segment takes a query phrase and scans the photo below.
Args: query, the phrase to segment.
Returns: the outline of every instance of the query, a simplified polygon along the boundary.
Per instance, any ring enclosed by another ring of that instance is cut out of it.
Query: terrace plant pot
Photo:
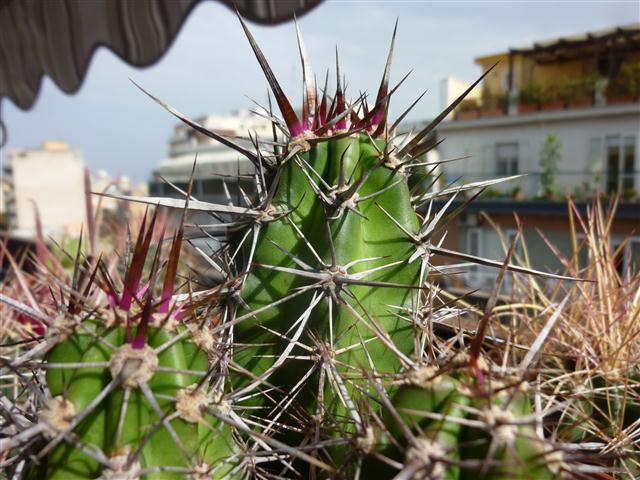
[[[617,95],[607,96],[606,101],[608,105],[613,105],[633,103],[638,101],[638,97],[634,95],[629,94],[625,95]]]
[[[522,104],[518,105],[518,113],[521,114],[533,113],[539,110],[539,105],[537,104]]]
[[[504,110],[501,108],[494,108],[490,109],[482,110],[480,112],[480,117],[485,118],[490,118],[502,116],[504,115]]]
[[[560,100],[553,100],[555,101],[550,101],[542,104],[541,109],[546,111],[555,110],[559,110],[564,109],[565,105],[564,101]]]
[[[593,106],[594,103],[593,98],[584,98],[580,99],[570,100],[568,103],[568,108],[587,108]]]
[[[457,112],[455,116],[456,120],[465,120],[474,119],[478,118],[479,114],[478,110],[466,110]]]

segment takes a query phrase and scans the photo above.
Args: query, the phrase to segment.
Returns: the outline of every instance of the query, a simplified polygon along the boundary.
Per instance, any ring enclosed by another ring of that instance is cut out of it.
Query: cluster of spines
[[[210,350],[220,350],[214,339],[190,334],[200,326],[182,323],[181,317],[189,314],[189,306],[173,299],[181,242],[182,226],[173,238],[164,240],[164,225],[154,252],[153,237],[157,235],[158,208],[149,222],[145,214],[122,279],[114,265],[105,265],[103,259],[83,258],[81,243],[72,274],[72,288],[62,291],[57,308],[50,313],[38,312],[18,302],[13,306],[23,315],[39,321],[44,334],[35,347],[14,359],[7,367],[14,372],[29,370],[43,373],[35,376],[37,383],[24,385],[25,390],[35,396],[36,414],[20,411],[16,404],[6,410],[7,414],[18,415],[25,420],[13,437],[1,448],[6,453],[19,446],[30,452],[23,472],[29,478],[87,478],[128,476],[132,478],[182,478],[186,475],[220,478],[243,466],[229,424],[219,420],[225,401],[209,364]],[[171,243],[165,267],[162,246]],[[165,272],[162,285],[157,287],[162,268]],[[150,271],[146,279],[142,276],[149,263]],[[23,391],[15,395],[16,400],[25,395]],[[42,278],[52,280],[53,274]]]

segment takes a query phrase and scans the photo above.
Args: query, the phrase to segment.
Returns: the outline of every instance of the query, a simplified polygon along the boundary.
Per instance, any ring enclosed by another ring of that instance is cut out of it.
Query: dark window
[[[160,181],[150,181],[149,184],[149,191],[150,195],[162,195],[164,192],[164,186],[162,182]]]
[[[513,142],[511,143],[500,143],[496,144],[495,157],[496,155],[496,173],[500,175],[514,175],[519,172],[518,163],[518,143]]]
[[[623,192],[634,188],[635,138],[632,136],[611,136],[606,138],[606,193]]]

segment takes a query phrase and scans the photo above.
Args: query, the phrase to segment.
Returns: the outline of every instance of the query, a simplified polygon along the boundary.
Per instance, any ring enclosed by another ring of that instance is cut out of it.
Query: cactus
[[[107,299],[108,308],[94,308],[88,301],[70,296],[65,311],[46,324],[44,362],[31,365],[28,358],[18,359],[14,367],[29,362],[30,368],[44,368],[46,389],[36,424],[31,428],[41,433],[45,440],[43,447],[32,460],[34,466],[29,474],[34,478],[68,479],[109,478],[127,475],[152,479],[179,478],[198,472],[211,478],[223,478],[236,466],[232,460],[237,450],[229,426],[214,416],[224,405],[224,398],[205,381],[211,376],[206,343],[189,334],[192,326],[178,322],[182,307],[171,302],[180,247],[180,233],[173,241],[161,296],[155,296],[162,245],[156,248],[147,285],[140,289],[144,265],[148,255],[157,217],[157,209],[148,226],[145,214],[121,292],[117,292],[112,278],[101,263],[74,267],[78,273],[92,267],[92,274],[82,285],[84,292],[92,292],[91,300]]]
[[[456,371],[442,372],[432,366],[421,366],[406,374],[406,382],[390,400],[389,407],[393,414],[384,415],[384,428],[377,457],[370,453],[365,471],[372,475],[385,466],[377,458],[386,457],[405,464],[402,474],[415,478],[461,479],[474,478],[556,478],[559,467],[545,450],[545,441],[537,435],[534,428],[536,416],[531,413],[526,382],[503,384],[498,378],[494,378],[491,385],[483,385],[463,367],[457,367]]]
[[[534,357],[546,335],[541,334],[527,356],[502,354],[487,346],[487,324],[493,316],[494,296],[468,349],[468,335],[458,329],[451,340],[437,334],[443,318],[467,315],[469,306],[439,289],[436,279],[447,271],[433,265],[431,256],[438,255],[500,268],[498,287],[505,270],[563,280],[574,278],[530,270],[507,262],[479,258],[441,247],[444,227],[461,209],[448,210],[459,193],[473,191],[472,199],[498,180],[425,191],[410,186],[411,175],[429,176],[437,165],[424,162],[424,154],[434,147],[433,128],[457,106],[480,79],[423,129],[409,137],[394,133],[405,114],[389,123],[390,75],[395,29],[375,102],[369,104],[365,95],[348,103],[336,53],[336,92],[330,97],[326,80],[320,96],[299,30],[297,35],[304,80],[302,114],[296,114],[247,26],[240,20],[279,107],[282,119],[269,106],[258,113],[273,121],[273,139],[229,139],[200,125],[159,100],[151,97],[189,126],[246,156],[256,166],[254,199],[245,193],[245,205],[218,205],[197,200],[188,190],[183,199],[118,197],[156,206],[148,225],[146,213],[121,279],[115,261],[77,255],[71,285],[64,288],[56,308],[46,314],[19,300],[1,297],[8,306],[47,327],[39,345],[25,352],[18,346],[3,372],[22,386],[27,371],[44,387],[7,395],[2,404],[13,439],[2,450],[10,453],[7,464],[15,475],[30,478],[373,478],[541,478],[555,478],[562,472],[582,470],[561,444],[545,437],[540,409],[533,405],[541,390],[528,381],[536,375]],[[193,284],[176,287],[186,211],[212,212],[222,223],[197,227],[193,232],[226,231],[229,242],[211,257],[196,249],[220,275],[219,285],[198,291]],[[156,247],[157,215],[162,206],[180,210],[183,215],[167,255],[163,252],[165,226]]]

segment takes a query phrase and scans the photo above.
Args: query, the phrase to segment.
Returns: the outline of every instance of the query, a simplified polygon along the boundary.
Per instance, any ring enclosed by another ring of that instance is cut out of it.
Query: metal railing
[[[616,172],[563,171],[554,173],[551,181],[542,171],[524,172],[460,173],[446,172],[447,183],[455,182],[459,184],[489,180],[523,173],[523,177],[494,185],[488,188],[483,197],[487,198],[525,200],[562,198],[570,195],[576,199],[591,199],[598,193],[608,195],[619,193],[623,200],[634,201],[640,199],[640,171]]]
[[[466,286],[472,289],[490,293],[494,291],[497,285],[497,280],[499,273],[499,269],[481,266],[470,267],[463,275],[463,280]],[[510,295],[520,288],[527,285],[527,281],[526,277],[512,272],[506,272],[503,278],[499,293],[505,295]],[[537,285],[550,291],[557,285],[558,280],[550,278],[536,278]]]

